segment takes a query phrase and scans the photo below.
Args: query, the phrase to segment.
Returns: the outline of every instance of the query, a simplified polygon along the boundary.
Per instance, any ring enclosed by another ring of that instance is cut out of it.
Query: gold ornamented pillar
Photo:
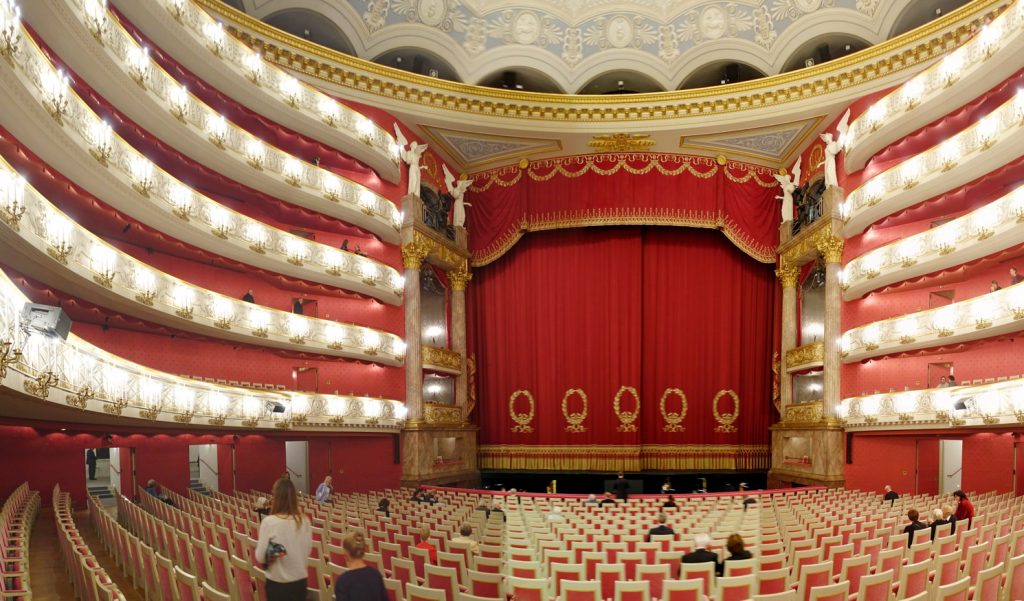
[[[834,420],[837,416],[837,409],[840,403],[841,342],[841,308],[842,304],[841,283],[841,263],[845,240],[833,235],[820,238],[817,244],[818,249],[826,263],[823,370],[823,417],[827,420]]]
[[[455,380],[455,404],[462,410],[464,418],[468,419],[468,406],[467,369],[466,352],[467,348],[466,333],[466,312],[465,293],[468,283],[472,278],[472,274],[467,267],[460,267],[447,273],[452,289],[451,303],[451,317],[452,321],[451,342],[451,349],[461,357],[460,373]]]
[[[792,378],[786,370],[786,359],[788,351],[796,347],[797,317],[797,301],[796,286],[799,278],[800,268],[783,262],[775,272],[783,287],[782,304],[781,344],[780,389],[780,412],[784,415],[788,405],[792,403]]]
[[[423,262],[429,252],[429,247],[416,239],[402,246],[403,263],[405,268],[404,277],[404,295],[406,350],[405,359],[406,393],[405,403],[408,412],[407,419],[410,424],[421,423],[424,417],[422,391],[422,341],[421,294],[420,271]]]

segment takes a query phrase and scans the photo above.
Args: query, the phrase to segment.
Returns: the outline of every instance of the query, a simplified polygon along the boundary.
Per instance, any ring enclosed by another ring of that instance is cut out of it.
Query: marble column
[[[780,280],[783,287],[780,364],[780,396],[781,414],[785,416],[785,408],[793,402],[792,393],[792,379],[786,371],[786,353],[796,347],[797,331],[797,301],[796,286],[800,271],[799,267],[783,263],[776,271],[776,275]]]
[[[840,403],[841,350],[840,346],[842,333],[841,324],[842,293],[841,286],[841,263],[844,245],[844,240],[833,235],[829,235],[818,241],[817,246],[826,263],[823,374],[823,417],[828,420],[837,418],[837,409]]]
[[[402,246],[403,263],[405,268],[404,277],[404,298],[406,349],[405,360],[406,388],[405,404],[408,412],[407,419],[410,424],[422,422],[424,414],[422,391],[422,328],[420,268],[429,251],[425,244],[414,241]]]
[[[462,358],[461,373],[455,380],[455,404],[461,409],[464,420],[468,418],[468,401],[466,319],[465,290],[472,276],[466,265],[447,273],[451,284],[451,350],[459,354]]]

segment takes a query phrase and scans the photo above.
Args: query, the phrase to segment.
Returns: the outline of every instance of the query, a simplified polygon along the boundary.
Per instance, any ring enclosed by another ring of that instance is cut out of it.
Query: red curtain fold
[[[717,233],[695,229],[644,227],[609,227],[534,234],[516,246],[508,255],[477,272],[469,289],[469,340],[478,362],[477,383],[482,444],[537,445],[707,445],[768,443],[771,418],[771,359],[776,297],[773,266],[752,260]],[[721,391],[733,390],[741,401],[735,432],[723,427],[736,407],[726,392],[717,407],[722,421],[715,420],[712,400]],[[667,393],[664,417],[659,402],[665,391],[676,388],[686,394],[686,416],[677,424],[671,414],[681,412],[679,394]],[[638,418],[631,419],[637,403],[629,387],[634,388],[641,404]],[[581,389],[587,398],[585,416],[573,423],[584,411],[583,396],[572,389]]]
[[[600,225],[663,225],[718,229],[747,254],[762,262],[773,262],[778,239],[778,187],[769,168],[734,162],[719,164],[714,158],[669,154],[629,154],[582,155],[534,162],[524,168],[511,166],[477,174],[469,199],[473,205],[467,216],[474,264],[483,265],[501,257],[525,232]]]

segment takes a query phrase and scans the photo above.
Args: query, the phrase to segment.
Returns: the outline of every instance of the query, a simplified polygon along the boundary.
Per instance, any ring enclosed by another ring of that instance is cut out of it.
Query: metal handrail
[[[207,466],[210,470],[215,476],[219,476],[219,471],[215,469],[208,463],[201,458],[197,458],[197,462]]]

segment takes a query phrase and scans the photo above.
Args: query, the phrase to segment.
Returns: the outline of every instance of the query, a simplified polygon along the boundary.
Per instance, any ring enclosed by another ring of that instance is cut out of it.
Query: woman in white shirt
[[[266,566],[266,601],[302,601],[306,600],[307,576],[307,560],[312,547],[312,533],[310,521],[300,512],[296,489],[290,479],[281,479],[274,483],[270,515],[261,521],[256,551],[256,561]]]

